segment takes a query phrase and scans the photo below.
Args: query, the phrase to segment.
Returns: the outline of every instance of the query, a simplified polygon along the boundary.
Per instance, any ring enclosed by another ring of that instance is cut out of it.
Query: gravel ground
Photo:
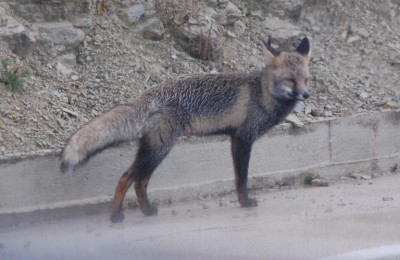
[[[218,62],[201,61],[190,56],[174,43],[174,39],[167,28],[162,41],[153,41],[144,39],[128,27],[111,11],[108,16],[93,16],[93,30],[88,33],[76,52],[77,62],[71,74],[62,76],[57,68],[57,58],[38,48],[29,59],[22,60],[11,52],[6,44],[0,41],[0,59],[11,58],[18,66],[30,68],[32,75],[25,79],[24,90],[20,92],[11,92],[0,82],[0,156],[21,153],[29,153],[45,150],[57,151],[62,148],[69,136],[78,128],[92,118],[120,103],[124,103],[138,96],[144,90],[162,83],[191,75],[203,73],[259,70],[263,65],[260,40],[269,34],[268,27],[272,18],[279,18],[294,25],[311,38],[313,57],[311,64],[313,79],[311,84],[312,98],[295,108],[295,115],[304,123],[360,113],[400,108],[400,78],[398,73],[400,66],[400,5],[395,1],[351,1],[320,2],[304,4],[296,15],[287,17],[288,11],[280,12],[260,9],[257,1],[233,1],[242,12],[241,22],[246,26],[240,34],[231,33],[229,25],[223,28],[224,37],[222,54]]]

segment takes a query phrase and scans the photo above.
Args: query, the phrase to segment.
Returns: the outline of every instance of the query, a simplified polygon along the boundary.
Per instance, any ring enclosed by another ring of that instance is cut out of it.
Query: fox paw
[[[243,201],[240,202],[240,204],[241,206],[246,208],[253,207],[257,207],[258,205],[258,201],[256,199],[252,198],[248,198],[247,200]]]
[[[146,216],[154,216],[158,214],[158,210],[157,207],[151,206],[149,206],[144,209],[142,209],[143,214]]]
[[[111,222],[116,223],[122,222],[124,219],[124,214],[120,211],[113,213],[110,217]]]

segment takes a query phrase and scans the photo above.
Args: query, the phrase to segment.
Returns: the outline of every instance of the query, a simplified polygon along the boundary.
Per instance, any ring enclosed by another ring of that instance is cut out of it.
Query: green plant
[[[16,65],[12,66],[12,62],[8,59],[3,59],[2,61],[1,59],[0,81],[4,83],[5,84],[7,88],[11,89],[13,91],[18,91],[22,90],[23,86],[23,77],[28,77],[31,73],[30,69],[25,68],[21,68],[17,66]]]
[[[305,175],[303,179],[303,183],[306,185],[311,185],[314,178],[316,177],[314,173],[308,172],[306,173],[305,174]]]

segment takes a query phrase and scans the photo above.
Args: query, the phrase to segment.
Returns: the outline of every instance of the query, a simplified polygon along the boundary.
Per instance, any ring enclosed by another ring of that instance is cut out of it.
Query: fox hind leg
[[[121,207],[123,201],[125,197],[126,193],[130,186],[134,183],[134,188],[140,209],[144,215],[148,216],[157,214],[157,208],[151,205],[147,196],[147,188],[151,175],[157,167],[167,155],[175,143],[179,133],[170,120],[164,119],[168,122],[159,121],[159,125],[163,127],[156,128],[140,139],[139,146],[134,163],[132,165],[124,175],[122,175],[117,186],[114,198],[113,207],[111,218],[111,222],[121,222],[124,218]]]
[[[157,215],[158,211],[158,210],[155,206],[151,205],[148,199],[147,194],[147,187],[150,177],[149,175],[149,177],[136,182],[135,181],[134,187],[140,209],[143,214],[147,216]]]
[[[245,141],[241,139],[236,137],[231,137],[231,149],[233,160],[235,176],[235,184],[238,197],[239,204],[243,207],[253,207],[257,206],[257,200],[248,197],[247,181],[248,179],[248,169],[251,151],[252,146],[252,142]]]
[[[121,177],[119,181],[115,192],[111,217],[110,216],[112,222],[121,222],[124,218],[122,211],[122,203],[125,197],[126,193],[130,186],[134,183],[134,187],[140,209],[144,215],[148,216],[157,214],[157,208],[151,205],[147,196],[147,189],[148,183],[153,172],[169,152],[172,146],[161,147],[161,149],[154,149],[148,146],[148,142],[144,140],[141,140],[140,146],[133,164]]]
[[[124,218],[124,216],[122,212],[122,203],[125,197],[127,191],[132,184],[133,180],[132,176],[133,176],[132,170],[133,171],[132,165],[121,177],[116,188],[115,194],[114,196],[112,213],[110,218],[113,223],[122,222]]]

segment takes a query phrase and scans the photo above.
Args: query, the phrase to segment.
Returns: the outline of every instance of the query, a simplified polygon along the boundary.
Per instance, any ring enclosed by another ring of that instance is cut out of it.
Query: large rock
[[[274,43],[278,44],[280,48],[285,49],[290,49],[297,45],[297,40],[301,37],[302,33],[301,29],[294,25],[288,22],[282,20],[276,17],[271,18],[267,18],[264,20],[262,25],[266,35],[271,35]]]
[[[71,22],[75,27],[80,29],[84,31],[86,35],[87,34],[90,34],[93,30],[94,27],[93,18],[92,16],[84,15],[79,15],[81,16],[76,16],[70,19]]]
[[[287,20],[289,19],[298,20],[300,16],[302,9],[304,6],[306,2],[305,0],[278,0],[270,1],[272,0],[267,1],[263,0],[263,1],[258,0],[254,2],[260,2],[258,6],[259,6],[264,9],[265,12],[277,17]],[[308,2],[312,2],[314,1],[310,1]]]
[[[21,17],[30,22],[49,22],[54,21],[67,20],[71,18],[76,15],[81,15],[86,14],[87,16],[90,12],[91,2],[90,0],[82,0],[78,1],[74,0],[62,0],[64,1],[56,0],[20,0],[16,1],[9,1],[9,5],[13,10],[16,15]]]
[[[144,6],[141,4],[137,4],[135,5],[134,5],[128,9],[125,16],[126,16],[126,20],[129,24],[133,24],[137,23],[144,17],[145,11]]]
[[[153,17],[143,22],[137,26],[136,30],[142,34],[143,38],[148,39],[155,41],[161,40],[165,31],[164,25],[160,19],[156,17]]]
[[[0,7],[0,14],[1,18],[0,25],[0,40],[6,41],[9,45],[9,48],[16,54],[23,57],[30,55],[32,48],[36,41],[34,37],[32,32],[27,29],[20,23],[12,17],[5,15],[4,9]]]
[[[227,2],[226,5],[226,7],[221,10],[220,13],[221,16],[220,21],[222,25],[232,25],[241,18],[242,14],[238,7],[232,3],[231,2]]]
[[[37,41],[46,46],[52,47],[56,45],[64,46],[66,51],[71,51],[75,49],[85,38],[85,34],[82,30],[75,27],[69,22],[52,22],[48,23],[39,23],[35,24],[35,28],[36,28],[38,32],[38,36]]]

